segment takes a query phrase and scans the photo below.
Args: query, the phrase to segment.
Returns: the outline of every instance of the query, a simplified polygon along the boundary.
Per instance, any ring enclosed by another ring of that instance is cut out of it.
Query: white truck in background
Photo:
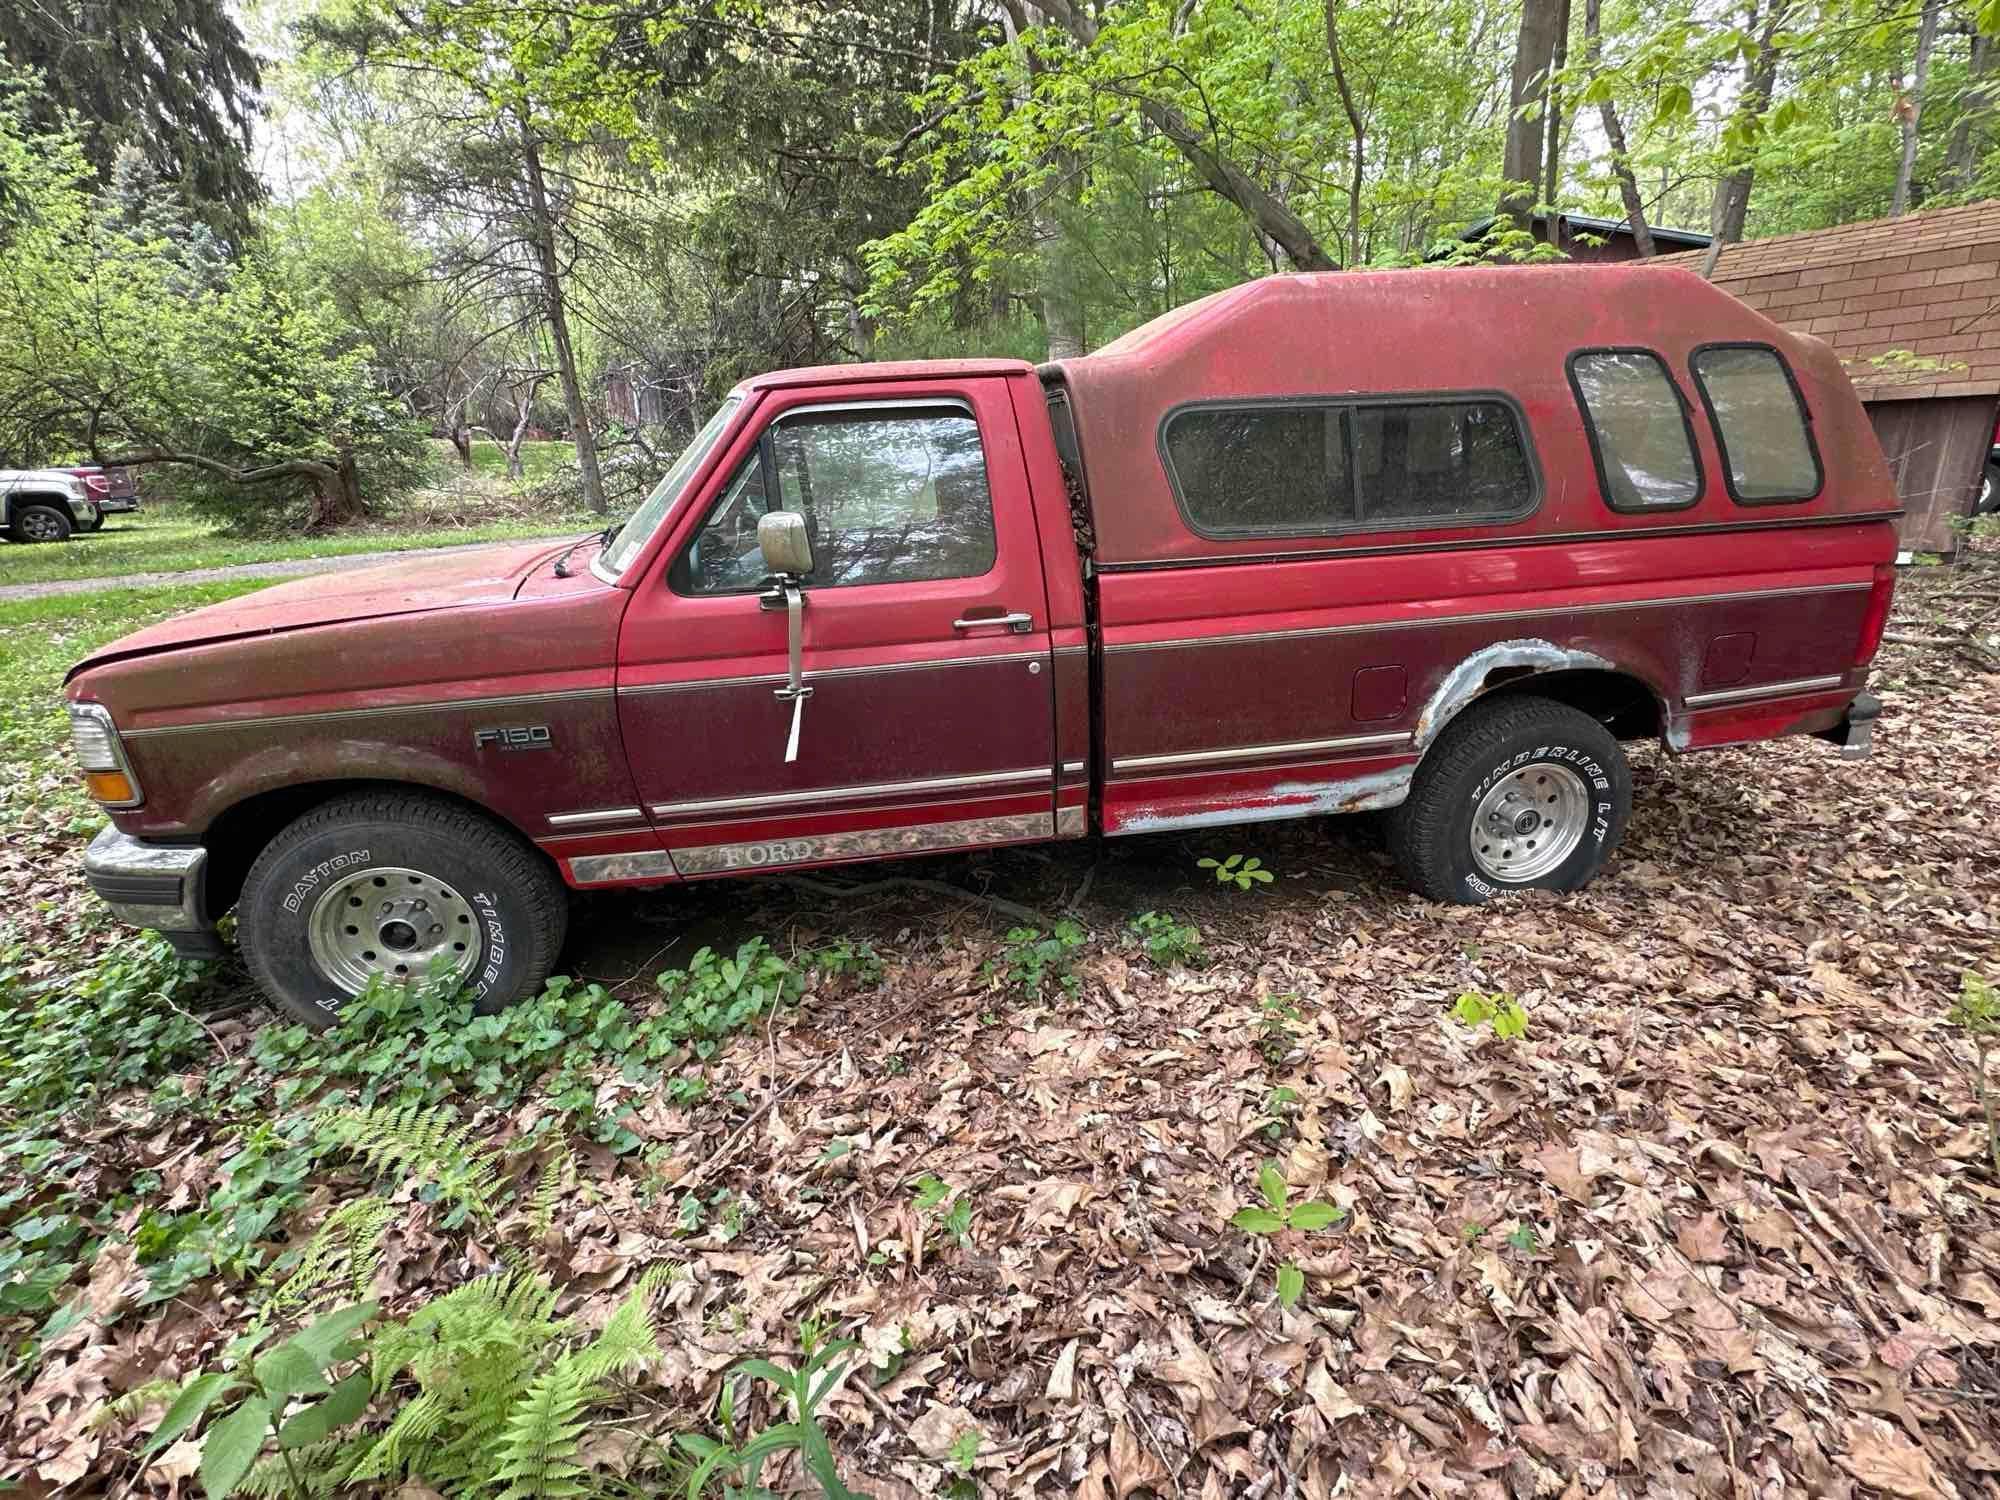
[[[0,468],[0,533],[17,543],[66,541],[75,531],[95,531],[103,525],[103,513],[85,477],[66,469],[48,468],[22,470]]]

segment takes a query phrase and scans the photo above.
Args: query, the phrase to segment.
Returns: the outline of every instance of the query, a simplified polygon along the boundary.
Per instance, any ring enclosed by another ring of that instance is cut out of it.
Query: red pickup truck
[[[299,581],[181,617],[105,646],[70,673],[74,740],[92,792],[113,817],[86,857],[90,881],[121,915],[198,952],[231,906],[252,971],[292,1013],[321,1022],[371,980],[454,974],[488,1007],[535,988],[559,957],[569,888],[656,884],[935,851],[1387,808],[1399,865],[1426,897],[1472,902],[1521,887],[1574,889],[1599,871],[1631,805],[1623,741],[1654,739],[1675,753],[1808,733],[1865,755],[1878,703],[1862,690],[1890,605],[1898,512],[1884,458],[1835,356],[1680,269],[1518,269],[1275,276],[1188,305],[1087,356],[1043,366],[987,359],[789,370],[739,385],[628,521],[578,544],[517,546]]]

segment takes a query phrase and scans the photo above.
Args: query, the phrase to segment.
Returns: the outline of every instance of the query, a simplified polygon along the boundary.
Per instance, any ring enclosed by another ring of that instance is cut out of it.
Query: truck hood
[[[148,653],[364,619],[512,601],[529,575],[567,545],[567,541],[542,541],[474,547],[306,577],[176,616],[111,642],[74,667],[70,675],[107,661]]]

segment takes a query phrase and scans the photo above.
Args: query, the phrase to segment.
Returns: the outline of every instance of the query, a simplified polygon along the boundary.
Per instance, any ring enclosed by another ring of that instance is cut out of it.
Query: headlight
[[[109,711],[96,703],[72,703],[68,705],[73,747],[90,797],[109,808],[129,808],[138,806],[142,800],[140,789],[127,760],[122,742]]]

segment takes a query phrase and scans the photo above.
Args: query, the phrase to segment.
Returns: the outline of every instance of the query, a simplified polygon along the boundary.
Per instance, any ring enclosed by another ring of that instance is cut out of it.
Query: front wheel
[[[309,812],[283,830],[251,865],[238,905],[239,935],[246,961],[263,990],[292,1017],[318,1029],[333,1024],[340,1007],[374,980],[395,984],[434,980],[458,984],[482,1012],[495,1011],[533,992],[553,968],[567,924],[567,893],[546,860],[513,833],[467,809],[420,793],[370,793],[337,799]]]
[[[25,543],[66,541],[73,532],[71,517],[57,507],[39,504],[25,504],[17,507],[10,526],[10,533],[15,541]]]
[[[1578,710],[1542,697],[1508,697],[1468,710],[1449,726],[1419,767],[1408,800],[1391,814],[1388,839],[1396,861],[1413,888],[1433,900],[1477,904],[1503,891],[1536,888],[1570,892],[1596,876],[1622,835],[1631,807],[1630,771],[1617,740],[1600,723]]]

